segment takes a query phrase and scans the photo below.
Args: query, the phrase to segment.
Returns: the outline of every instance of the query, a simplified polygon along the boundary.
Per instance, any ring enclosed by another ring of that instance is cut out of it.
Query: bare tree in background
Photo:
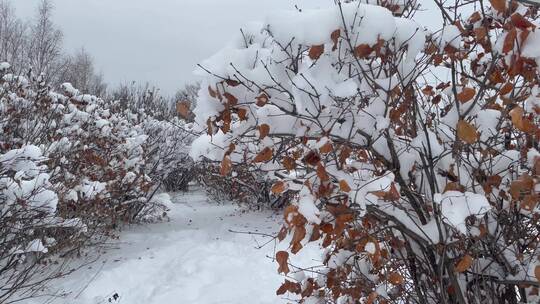
[[[58,82],[58,77],[66,66],[68,62],[63,56],[62,51],[63,33],[52,23],[52,14],[54,7],[50,0],[43,0],[38,8],[37,19],[35,23],[31,25],[30,30],[28,57],[32,68],[35,75],[44,75],[44,81],[48,83],[53,83]]]
[[[106,92],[107,86],[104,82],[102,73],[95,73],[94,61],[93,57],[82,47],[75,55],[68,57],[66,67],[61,79],[65,82],[69,82],[83,92],[89,94],[100,96],[104,95]]]
[[[15,15],[15,11],[9,2],[2,0],[0,3],[0,60],[11,62],[12,66],[20,67],[24,65],[24,58],[23,54],[27,43],[26,34],[27,26],[19,19]]]

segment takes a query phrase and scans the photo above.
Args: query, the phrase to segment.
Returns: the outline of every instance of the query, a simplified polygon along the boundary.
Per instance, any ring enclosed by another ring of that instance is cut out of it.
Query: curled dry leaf
[[[298,283],[293,282],[288,280],[286,280],[280,287],[276,292],[277,295],[281,295],[286,293],[287,292],[295,293],[296,294],[300,294],[301,292],[301,285]]]
[[[310,59],[315,60],[319,59],[320,57],[324,52],[324,45],[315,45],[310,48],[309,53],[308,55]]]
[[[227,175],[231,172],[232,168],[232,163],[230,157],[226,155],[223,159],[221,164],[220,173],[222,176],[226,176]]]
[[[276,262],[277,260],[279,266],[278,271],[278,273],[288,274],[290,270],[289,271],[288,262],[289,253],[285,251],[280,251],[276,253]]]
[[[278,181],[272,186],[271,190],[273,194],[278,195],[284,192],[285,192],[286,188],[286,183],[282,181]]]
[[[273,151],[271,148],[267,147],[266,147],[254,158],[253,162],[257,163],[266,162],[271,160],[273,155]]]
[[[259,131],[259,139],[263,139],[268,136],[268,135],[270,131],[270,126],[267,124],[263,124],[258,127]]]
[[[355,56],[359,58],[364,58],[368,57],[371,53],[372,52],[372,48],[367,44],[361,44],[357,46],[354,51]]]
[[[469,123],[463,120],[459,120],[456,128],[457,130],[457,135],[459,139],[469,144],[474,144],[478,139],[478,135],[477,131],[475,127]]]
[[[473,264],[473,260],[472,256],[468,255],[463,256],[460,260],[455,267],[455,271],[461,273],[466,271],[471,268],[472,264]]]
[[[238,99],[233,95],[227,92],[226,91],[223,95],[227,100],[228,105],[230,106],[234,106],[238,104]]]

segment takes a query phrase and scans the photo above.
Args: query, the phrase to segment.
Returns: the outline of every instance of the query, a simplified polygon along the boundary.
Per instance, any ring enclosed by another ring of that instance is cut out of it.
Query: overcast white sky
[[[233,33],[249,21],[263,20],[264,16],[273,10],[294,9],[295,4],[302,8],[324,7],[332,4],[334,0],[53,0],[56,7],[54,21],[65,33],[65,50],[72,51],[84,46],[94,57],[97,66],[104,74],[107,81],[113,86],[119,83],[134,80],[142,82],[148,81],[162,88],[164,92],[171,94],[182,85],[195,79],[192,73],[197,63],[208,57],[229,41]],[[10,0],[15,6],[20,17],[32,17],[39,0]]]

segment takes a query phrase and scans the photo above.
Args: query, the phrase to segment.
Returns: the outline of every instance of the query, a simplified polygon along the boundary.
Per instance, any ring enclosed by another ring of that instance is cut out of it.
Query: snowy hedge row
[[[165,209],[163,196],[154,196],[162,181],[174,170],[183,166],[186,158],[186,147],[189,136],[178,128],[180,121],[167,122],[157,120],[145,114],[144,109],[135,112],[115,101],[107,101],[95,96],[80,93],[68,83],[63,84],[60,92],[51,91],[40,78],[26,77],[11,74],[9,64],[3,62],[0,66],[0,270],[1,285],[6,286],[0,290],[0,302],[21,288],[28,289],[29,273],[49,256],[73,251],[90,242],[97,241],[122,223],[152,219],[163,216]]]

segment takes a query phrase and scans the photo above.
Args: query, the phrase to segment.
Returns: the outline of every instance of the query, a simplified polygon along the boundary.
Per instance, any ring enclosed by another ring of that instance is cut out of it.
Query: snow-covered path
[[[192,304],[287,303],[286,299],[279,299],[274,292],[284,279],[276,273],[277,266],[270,258],[274,253],[274,245],[273,241],[262,249],[256,249],[257,245],[266,242],[268,238],[244,234],[232,233],[228,230],[273,233],[279,228],[280,216],[269,211],[261,212],[244,212],[233,204],[224,204],[209,203],[204,193],[196,191],[185,194],[179,193],[172,196],[173,205],[169,215],[172,221],[163,223],[132,227],[121,234],[117,249],[110,250],[97,262],[60,282],[60,286],[71,294],[65,298],[32,300],[30,304],[45,303],[95,304],[106,303],[139,304],[168,304],[173,303]],[[120,297],[115,300],[111,297],[116,294]]]

